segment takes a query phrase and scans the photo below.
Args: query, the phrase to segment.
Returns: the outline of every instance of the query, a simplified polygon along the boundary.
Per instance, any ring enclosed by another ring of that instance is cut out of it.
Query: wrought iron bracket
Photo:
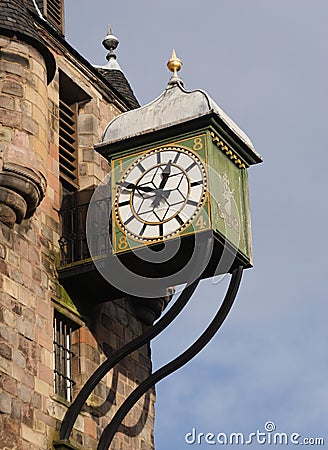
[[[207,344],[217,332],[223,323],[229,312],[235,300],[241,281],[243,271],[243,267],[239,266],[233,273],[230,282],[226,295],[217,313],[208,327],[201,335],[189,348],[176,358],[153,373],[136,388],[123,403],[114,416],[109,424],[104,430],[101,436],[97,450],[108,450],[110,445],[117,430],[127,414],[141,397],[152,387],[158,382],[174,372],[183,366],[199,353]]]
[[[85,402],[94,389],[106,374],[125,357],[149,342],[158,335],[173,321],[186,305],[194,292],[199,282],[199,278],[181,292],[179,297],[165,315],[156,323],[152,326],[143,334],[139,336],[118,350],[109,358],[102,363],[90,377],[81,390],[65,414],[60,431],[60,440],[64,442],[68,442],[72,429],[78,416],[82,409]]]
[[[118,410],[107,427],[104,430],[99,441],[98,450],[108,450],[114,436],[119,426],[135,403],[152,387],[158,382],[184,365],[201,351],[216,333],[224,321],[230,310],[237,294],[241,280],[243,269],[242,265],[233,272],[227,292],[223,301],[217,313],[208,327],[198,339],[184,352],[179,356],[152,374],[137,387],[124,402]],[[174,320],[187,304],[198,285],[200,277],[195,282],[186,287],[172,306],[155,325],[151,326],[145,333],[128,343],[118,350],[100,366],[90,377],[66,412],[60,431],[60,440],[55,444],[55,448],[63,449],[68,448],[75,448],[70,446],[69,441],[70,435],[78,415],[81,411],[86,400],[105,375],[117,364],[124,358],[150,341],[157,336]]]

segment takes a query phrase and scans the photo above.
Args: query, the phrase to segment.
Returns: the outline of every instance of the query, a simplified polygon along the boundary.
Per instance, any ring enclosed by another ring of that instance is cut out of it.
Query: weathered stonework
[[[36,208],[44,197],[46,188],[46,170],[48,125],[46,116],[44,112],[47,104],[46,67],[42,57],[34,48],[26,45],[23,51],[17,49],[16,40],[2,39],[2,45],[0,53],[0,68],[2,75],[0,82],[1,101],[0,108],[0,117],[1,123],[0,134],[2,138],[0,145],[0,220],[10,226],[32,216]],[[32,59],[38,54],[38,63]]]
[[[0,215],[0,220],[4,223],[11,227],[16,223],[21,223],[23,219],[27,219],[31,217],[44,197],[46,190],[46,180],[42,174],[23,166],[12,163],[6,163],[0,173],[0,211],[3,211]]]
[[[15,38],[0,36],[0,43],[0,388],[0,449],[39,450],[51,449],[59,437],[59,428],[68,404],[54,393],[53,320],[55,308],[78,324],[73,334],[73,370],[75,395],[102,361],[125,343],[142,333],[155,316],[151,314],[147,319],[137,314],[133,299],[123,299],[98,305],[89,304],[87,313],[79,304],[73,305],[58,282],[57,270],[60,258],[59,238],[61,233],[60,212],[63,194],[59,176],[59,79],[58,70],[53,81],[47,86],[47,69],[44,58],[34,46]],[[108,162],[92,149],[100,139],[106,124],[127,107],[91,70],[89,66],[75,61],[75,55],[63,51],[60,43],[49,37],[47,46],[55,56],[57,67],[86,92],[90,100],[80,104],[78,109],[79,175],[79,189],[83,191],[97,185],[109,171]],[[150,349],[146,346],[128,357],[100,383],[88,400],[76,423],[69,443],[56,443],[55,449],[96,449],[101,433],[115,412],[129,394],[151,371]],[[153,435],[155,394],[153,389],[140,400],[123,423],[111,446],[112,450],[153,450]],[[48,32],[46,28],[41,32],[46,41]]]

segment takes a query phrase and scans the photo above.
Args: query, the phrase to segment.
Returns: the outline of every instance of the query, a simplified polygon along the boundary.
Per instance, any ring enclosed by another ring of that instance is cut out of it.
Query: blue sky
[[[327,26],[328,4],[325,0],[262,0],[174,1],[156,2],[148,0],[111,2],[103,0],[79,0],[78,15],[75,1],[66,0],[66,35],[70,43],[93,64],[104,65],[106,52],[101,44],[109,21],[120,42],[117,52],[118,60],[141,104],[151,101],[164,91],[170,75],[165,66],[173,47],[184,63],[181,75],[187,89],[202,88],[228,113],[251,138],[257,150],[264,158],[264,164],[249,169],[255,268],[246,272],[234,308],[219,333],[201,354],[184,368],[159,384],[157,390],[155,439],[157,450],[187,449],[194,446],[186,444],[184,436],[194,428],[203,433],[255,432],[271,419],[279,432],[298,433],[304,437],[324,437],[328,446],[327,421],[328,417],[327,296],[327,170],[328,30]],[[184,349],[200,334],[216,311],[227,281],[217,284],[209,280],[202,283],[186,311],[152,346],[154,366],[159,367]],[[210,448],[206,444],[193,447]],[[249,448],[264,448],[254,444]]]

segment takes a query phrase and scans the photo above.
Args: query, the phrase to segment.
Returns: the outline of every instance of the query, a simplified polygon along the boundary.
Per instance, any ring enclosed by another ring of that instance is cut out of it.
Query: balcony
[[[88,209],[92,208],[91,212],[93,217],[92,228],[89,233],[89,245],[92,244],[93,254],[102,255],[108,254],[109,250],[109,243],[108,238],[111,225],[110,198],[90,201],[94,191],[92,188],[84,191],[75,192],[65,196],[60,213],[62,232],[59,242],[61,254],[61,267],[65,267],[80,264],[89,259],[90,255],[86,234],[86,222]]]
[[[87,304],[91,301],[95,303],[102,303],[114,298],[119,298],[123,296],[121,292],[109,284],[100,274],[95,266],[89,250],[91,245],[92,253],[105,261],[111,256],[110,252],[109,233],[111,229],[110,198],[104,198],[90,202],[94,189],[90,189],[69,194],[64,197],[60,214],[62,230],[62,234],[59,240],[61,259],[58,271],[60,282],[75,303]],[[89,236],[87,241],[86,224],[88,209],[92,214],[92,227],[88,230]]]

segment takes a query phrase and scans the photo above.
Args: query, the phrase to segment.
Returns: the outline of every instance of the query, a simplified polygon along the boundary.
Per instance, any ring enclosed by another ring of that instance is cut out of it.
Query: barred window
[[[54,392],[64,399],[70,402],[72,401],[72,393],[74,382],[72,372],[72,360],[74,355],[72,349],[72,334],[77,327],[77,325],[67,319],[66,317],[55,311],[54,318],[54,337],[53,341],[54,353]]]

